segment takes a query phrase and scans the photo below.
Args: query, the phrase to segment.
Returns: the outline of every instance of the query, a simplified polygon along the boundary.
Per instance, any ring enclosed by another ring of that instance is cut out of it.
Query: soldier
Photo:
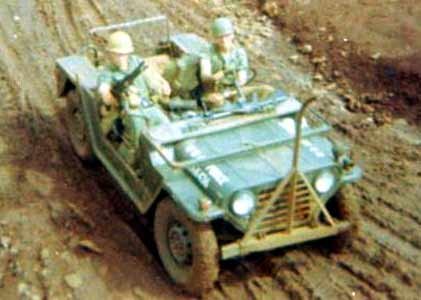
[[[204,91],[204,100],[212,107],[217,107],[224,104],[225,99],[231,99],[236,96],[237,92],[236,86],[241,87],[246,95],[248,95],[256,92],[261,97],[265,97],[273,91],[273,88],[265,85],[257,86],[244,86],[248,83],[249,70],[249,66],[247,54],[245,50],[237,46],[235,42],[235,32],[234,27],[230,19],[222,17],[216,19],[213,23],[211,28],[214,39],[214,42],[211,48],[209,56],[201,58],[200,63],[200,75]]]
[[[101,108],[101,125],[103,133],[107,135],[114,125],[116,120],[121,117],[124,126],[123,141],[119,148],[119,152],[130,164],[134,163],[136,150],[139,144],[139,137],[146,121],[145,117],[142,113],[144,104],[150,104],[151,93],[155,93],[164,97],[168,97],[171,92],[170,86],[163,78],[156,74],[150,75],[141,73],[128,83],[117,95],[114,88],[118,82],[132,74],[139,66],[143,61],[140,57],[133,55],[134,49],[133,43],[131,37],[126,32],[118,31],[111,34],[109,37],[106,50],[110,64],[102,68],[98,81],[98,91],[102,99],[104,104]]]

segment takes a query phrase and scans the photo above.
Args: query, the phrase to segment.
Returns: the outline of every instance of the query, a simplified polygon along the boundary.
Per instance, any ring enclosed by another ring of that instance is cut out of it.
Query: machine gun
[[[115,83],[112,87],[111,91],[114,97],[119,98],[123,92],[127,89],[127,87],[131,85],[136,78],[147,68],[144,61],[141,61],[132,72],[128,74],[120,80]]]
[[[280,91],[275,91],[274,93],[264,100],[254,99],[251,101],[243,102],[239,102],[227,105],[226,105],[220,109],[212,111],[211,115],[207,117],[210,119],[215,119],[231,115],[242,114],[246,114],[262,112],[273,109],[279,104],[284,101],[288,98],[285,94]]]

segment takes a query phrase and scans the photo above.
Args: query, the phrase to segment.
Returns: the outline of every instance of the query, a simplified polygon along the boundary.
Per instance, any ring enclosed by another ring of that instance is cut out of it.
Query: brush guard
[[[297,116],[296,123],[296,135],[292,168],[288,175],[277,185],[275,189],[262,191],[259,195],[256,211],[250,220],[248,228],[242,239],[226,245],[222,246],[222,259],[226,259],[239,256],[243,256],[253,252],[265,251],[334,235],[347,230],[351,224],[346,221],[334,221],[332,217],[319,197],[303,173],[299,171],[298,166],[301,144],[302,130],[301,126],[305,111],[316,98],[314,97],[306,101]],[[321,211],[328,224],[320,224],[317,220],[318,215]]]

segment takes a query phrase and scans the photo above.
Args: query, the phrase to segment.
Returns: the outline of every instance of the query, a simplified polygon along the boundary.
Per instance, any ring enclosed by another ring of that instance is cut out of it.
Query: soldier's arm
[[[219,80],[223,78],[224,74],[222,70],[214,74],[212,74],[212,69],[211,60],[208,58],[201,58],[200,61],[200,73],[201,81],[204,83],[211,83]]]
[[[118,102],[116,98],[113,95],[111,91],[112,88],[110,83],[104,82],[102,83],[100,83],[98,88],[98,92],[104,104],[108,106],[117,106]]]
[[[143,75],[147,84],[149,89],[154,93],[163,96],[170,96],[171,92],[171,88],[170,85],[167,80],[164,79],[159,72],[154,66],[150,65],[149,68],[144,71]]]
[[[97,90],[100,97],[104,104],[108,106],[117,106],[118,102],[116,98],[112,95],[111,89],[112,81],[111,76],[106,70],[102,69],[102,74],[101,72],[98,78],[98,86]]]
[[[242,48],[239,48],[237,54],[238,64],[238,68],[237,77],[236,79],[239,85],[242,86],[246,84],[248,80],[248,74],[249,66],[248,59],[246,51]]]

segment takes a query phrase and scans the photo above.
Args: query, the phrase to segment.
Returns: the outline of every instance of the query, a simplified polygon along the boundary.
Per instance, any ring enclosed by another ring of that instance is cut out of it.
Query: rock
[[[87,240],[81,240],[83,241],[79,241],[77,246],[84,250],[87,250],[94,253],[99,254],[103,254],[103,253],[102,249],[97,246],[93,241]]]
[[[19,249],[16,247],[11,247],[10,250],[10,254],[14,256],[17,256],[19,252]]]
[[[327,90],[332,91],[336,89],[337,88],[337,84],[335,83],[331,83],[327,85],[326,88]]]
[[[361,107],[361,103],[351,94],[344,94],[342,96],[346,103],[346,107],[351,111],[358,111]]]
[[[346,51],[342,50],[341,49],[340,54],[341,56],[345,58],[349,55],[348,54]]]
[[[376,61],[377,60],[381,58],[381,54],[382,53],[378,52],[372,55],[371,56],[372,59]]]
[[[323,81],[324,78],[322,74],[318,73],[317,73],[313,76],[313,80],[318,81]]]
[[[340,77],[342,75],[340,71],[336,70],[333,71],[333,76],[336,78]]]
[[[30,289],[29,285],[24,282],[20,282],[18,285],[18,294],[21,296],[26,296],[30,293]]]
[[[365,113],[370,113],[374,112],[374,108],[371,106],[366,104],[362,104],[361,106],[361,110]]]
[[[6,249],[8,249],[10,247],[11,243],[11,238],[7,236],[1,236],[0,239],[0,246]]]
[[[374,119],[375,123],[379,126],[382,126],[386,124],[390,124],[392,122],[392,118],[388,113],[384,112],[379,112],[381,113],[377,113],[374,115]]]
[[[300,52],[305,53],[303,54],[308,54],[312,53],[313,49],[312,45],[308,44],[307,44],[303,45],[303,46],[299,48]]]
[[[296,64],[297,62],[298,64],[299,59],[299,55],[293,55],[288,58],[288,59],[292,62]]]
[[[41,254],[40,255],[43,261],[44,259],[44,261],[47,260],[50,256],[50,251],[48,249],[44,248],[41,250]]]
[[[362,126],[365,127],[370,127],[374,125],[375,123],[373,118],[371,117],[364,119],[361,123]]]
[[[322,56],[320,57],[315,57],[311,59],[311,62],[314,64],[321,64],[326,62],[327,60],[326,56]]]
[[[76,273],[74,273],[72,274],[66,275],[64,279],[67,285],[72,288],[75,289],[79,288],[83,283],[83,281],[80,275]]]
[[[273,34],[272,30],[270,29],[263,29],[260,31],[260,35],[266,38],[268,38],[272,36]]]
[[[262,9],[262,11],[270,17],[274,18],[279,16],[281,12],[281,10],[277,2],[278,1],[266,1],[263,6]]]

